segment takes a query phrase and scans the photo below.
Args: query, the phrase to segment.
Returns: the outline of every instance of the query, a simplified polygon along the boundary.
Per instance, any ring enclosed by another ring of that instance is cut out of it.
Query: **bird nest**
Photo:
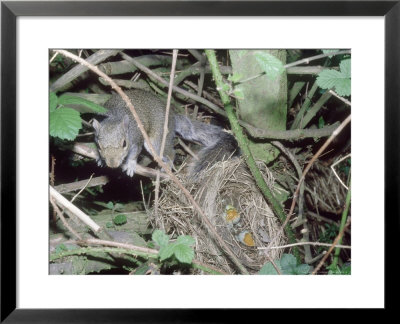
[[[270,208],[256,184],[242,157],[217,163],[205,170],[197,177],[197,181],[190,180],[181,172],[177,173],[178,178],[190,192],[212,224],[218,234],[235,255],[250,273],[255,273],[270,259],[280,258],[282,249],[258,249],[266,246],[274,238],[274,245],[282,245],[287,241],[283,233],[279,233],[280,223]],[[231,274],[237,273],[237,269],[229,257],[212,237],[201,218],[176,184],[170,180],[162,183],[163,189],[159,201],[158,213],[153,212],[151,217],[157,228],[163,228],[169,233],[180,235],[190,235],[196,239],[195,253],[197,260],[213,266]],[[258,166],[268,186],[273,192],[277,190],[274,186],[274,178],[263,162],[257,162]]]

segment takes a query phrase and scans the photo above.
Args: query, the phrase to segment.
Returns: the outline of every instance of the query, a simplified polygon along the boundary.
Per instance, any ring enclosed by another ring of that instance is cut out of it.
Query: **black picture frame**
[[[391,257],[397,255],[394,244],[389,244],[389,240],[399,237],[399,179],[399,164],[400,148],[399,144],[400,78],[400,0],[394,1],[146,1],[114,1],[94,2],[22,1],[17,2],[7,1],[1,2],[1,322],[10,323],[67,323],[152,322],[224,322],[237,316],[237,310],[220,310],[212,314],[199,310],[153,310],[104,309],[100,310],[86,309],[16,309],[16,300],[16,146],[16,35],[16,19],[20,16],[385,16],[385,213],[385,308],[389,309],[394,302],[390,297],[392,283],[397,282],[389,264]],[[257,315],[253,313],[252,318]]]

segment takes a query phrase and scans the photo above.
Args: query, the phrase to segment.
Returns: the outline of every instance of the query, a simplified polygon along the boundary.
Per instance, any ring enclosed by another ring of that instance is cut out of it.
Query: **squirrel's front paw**
[[[123,171],[126,171],[127,175],[131,177],[133,177],[134,174],[136,169],[137,161],[135,160],[128,160],[122,167]]]

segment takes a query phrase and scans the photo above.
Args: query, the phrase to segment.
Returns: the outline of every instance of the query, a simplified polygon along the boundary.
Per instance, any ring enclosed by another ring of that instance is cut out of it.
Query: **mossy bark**
[[[280,74],[280,76],[273,80],[265,74],[238,85],[243,92],[244,98],[239,100],[237,106],[240,119],[260,129],[281,130],[286,130],[287,108],[287,80],[286,73]],[[262,50],[231,50],[229,52],[232,63],[233,74],[238,74],[242,76],[241,80],[245,80],[254,76],[261,74],[263,71],[258,63],[254,54]],[[250,149],[253,155],[256,159],[260,159],[268,163],[274,160],[280,152],[277,149],[268,143],[262,143],[250,142]],[[265,52],[273,55],[282,61],[284,65],[286,62],[286,50],[263,50]]]

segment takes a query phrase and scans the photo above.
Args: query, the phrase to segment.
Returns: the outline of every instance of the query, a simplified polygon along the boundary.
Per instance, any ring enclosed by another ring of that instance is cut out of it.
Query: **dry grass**
[[[234,158],[229,160],[217,163],[200,174],[197,181],[190,180],[182,173],[177,174],[182,182],[189,190],[217,230],[218,234],[222,237],[250,273],[256,272],[268,261],[268,257],[275,259],[280,258],[281,250],[269,250],[269,256],[265,250],[257,250],[256,247],[267,246],[268,242],[277,234],[279,227],[279,221],[274,215],[255,183],[242,158]],[[197,214],[187,200],[174,183],[164,181],[162,194],[160,198],[157,222],[153,214],[153,221],[157,223],[157,227],[163,226],[169,233],[180,235],[190,235],[196,239],[196,245],[195,250],[197,259],[221,269],[229,273],[235,273],[235,269],[228,257],[224,254],[203,225]],[[225,210],[227,205],[233,206],[240,214],[240,223],[230,226],[225,219]],[[254,237],[255,247],[249,247],[239,241],[238,234],[246,229]],[[274,190],[274,178],[264,164],[260,161],[259,167],[269,187]],[[286,244],[286,238],[282,236],[277,239],[276,245]]]

